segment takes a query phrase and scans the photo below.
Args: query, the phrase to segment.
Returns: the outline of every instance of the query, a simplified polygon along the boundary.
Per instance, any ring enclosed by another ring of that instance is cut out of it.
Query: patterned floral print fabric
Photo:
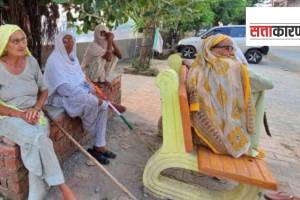
[[[197,56],[188,74],[187,85],[192,122],[194,128],[197,135],[216,153],[232,155],[234,157],[239,157],[247,152],[250,146],[250,139],[249,135],[255,131],[255,111],[252,100],[249,76],[247,68],[247,64],[236,56],[217,56],[210,50],[224,40],[232,38],[225,35],[218,34],[208,37],[203,41],[201,50]],[[239,47],[234,45],[235,49]]]

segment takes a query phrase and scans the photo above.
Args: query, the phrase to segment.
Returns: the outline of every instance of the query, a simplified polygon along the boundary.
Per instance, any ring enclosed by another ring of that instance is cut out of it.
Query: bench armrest
[[[175,70],[171,69],[167,69],[159,74],[156,79],[156,84],[160,90],[163,125],[163,145],[160,151],[166,153],[181,152],[185,152],[185,148],[183,132],[181,116],[178,93],[179,82],[179,78]]]

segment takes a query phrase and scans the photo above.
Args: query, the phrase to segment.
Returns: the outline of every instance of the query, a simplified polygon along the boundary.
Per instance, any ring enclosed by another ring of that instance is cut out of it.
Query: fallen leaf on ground
[[[123,143],[120,145],[122,149],[127,149],[131,146],[130,145],[126,143]]]
[[[86,163],[87,166],[95,166],[96,165],[93,161],[89,160],[87,160]]]

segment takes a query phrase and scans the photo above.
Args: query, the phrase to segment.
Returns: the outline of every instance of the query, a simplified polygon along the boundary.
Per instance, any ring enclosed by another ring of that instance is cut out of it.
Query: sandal
[[[116,154],[110,151],[106,151],[101,153],[104,157],[112,159],[114,159],[118,156]]]
[[[269,192],[265,194],[264,193],[264,197],[268,200],[300,200],[300,198],[298,197],[296,197],[294,196],[281,191],[276,191],[278,192]]]
[[[93,157],[103,165],[107,165],[111,162],[103,155],[101,154],[103,153],[96,152],[93,148],[92,150],[91,148],[87,150]]]

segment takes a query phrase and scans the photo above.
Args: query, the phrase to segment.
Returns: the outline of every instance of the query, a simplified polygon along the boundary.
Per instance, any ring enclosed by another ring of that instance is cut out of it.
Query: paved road
[[[274,89],[266,92],[266,108],[269,121],[269,126],[274,137],[270,138],[263,134],[261,145],[266,151],[266,157],[271,169],[280,182],[282,189],[292,192],[295,194],[300,195],[300,113],[300,73],[291,70],[287,65],[279,64],[277,62],[273,62],[269,60],[265,60],[259,65],[255,65],[249,66],[256,70],[272,78],[274,85]]]
[[[300,73],[300,47],[270,47],[270,50],[267,56],[267,58],[277,64],[273,65],[275,67],[281,66],[291,71],[295,72]]]

